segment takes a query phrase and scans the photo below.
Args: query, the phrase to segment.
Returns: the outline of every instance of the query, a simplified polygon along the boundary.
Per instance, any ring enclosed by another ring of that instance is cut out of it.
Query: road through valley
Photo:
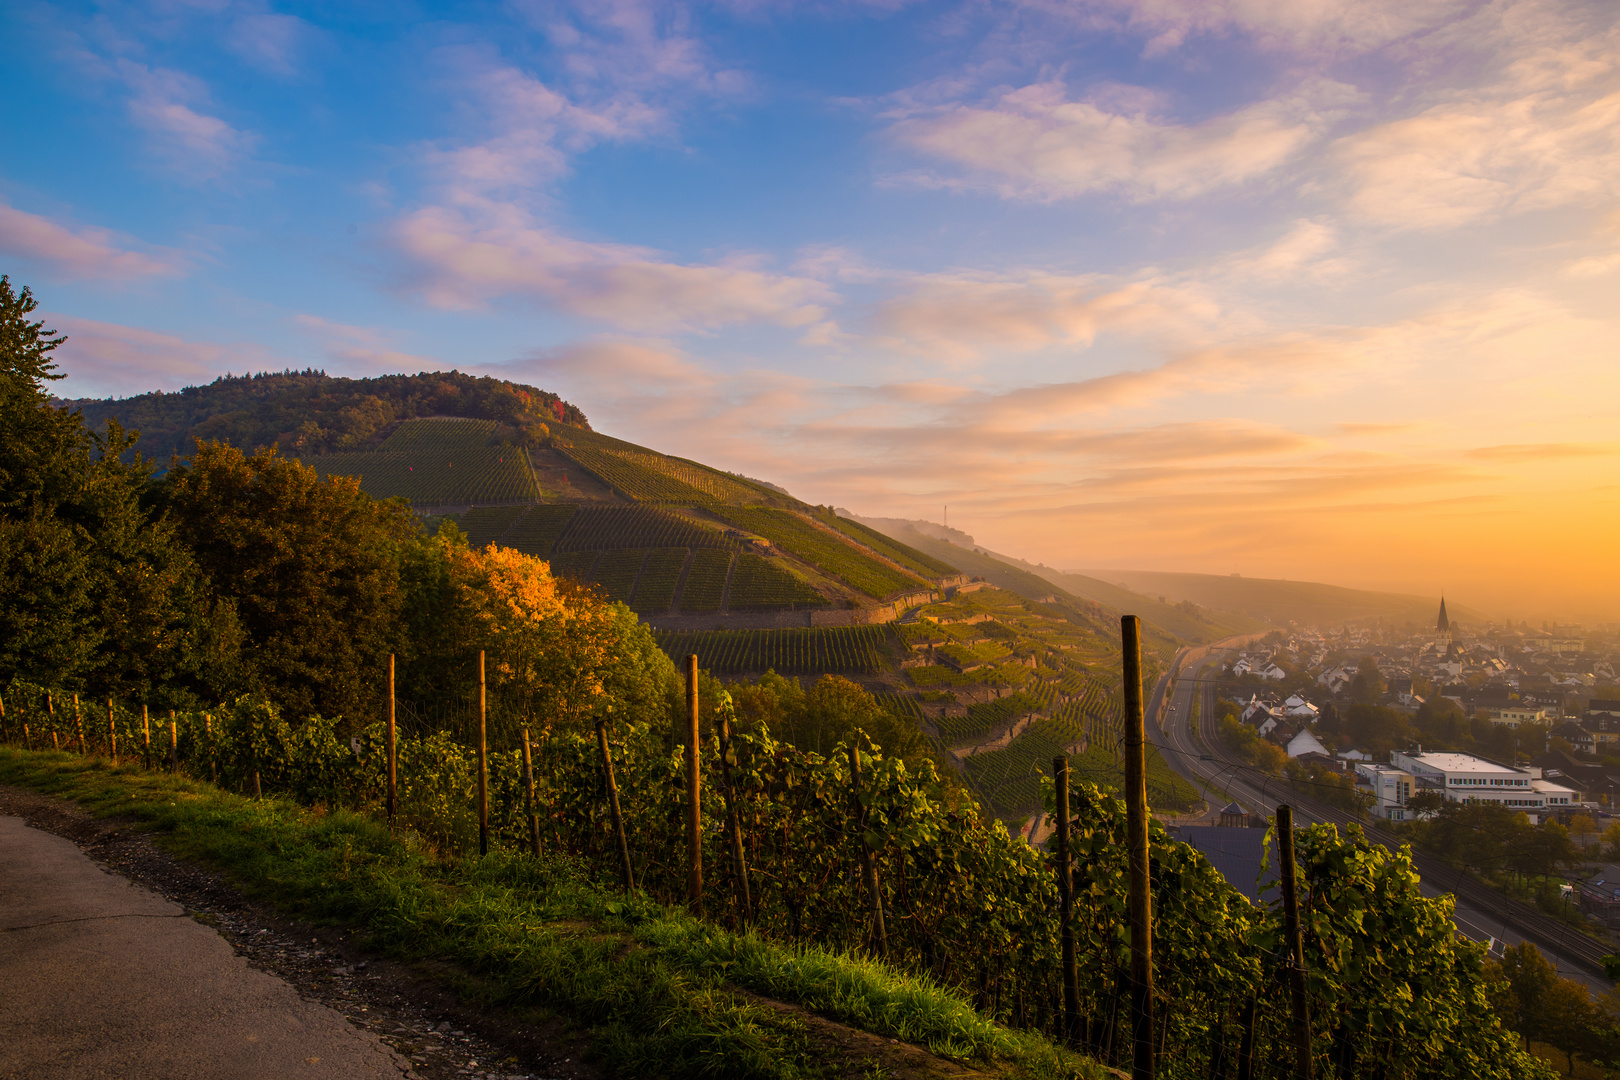
[[[1289,803],[1299,824],[1333,824],[1342,829],[1353,821],[1349,815],[1289,787],[1285,782],[1235,760],[1216,739],[1204,739],[1208,721],[1215,713],[1215,681],[1205,675],[1220,663],[1219,652],[1188,665],[1178,678],[1163,678],[1149,702],[1147,733],[1172,769],[1205,791],[1206,797],[1220,805],[1234,800],[1251,813],[1274,815],[1277,804]],[[1602,973],[1601,957],[1608,951],[1602,944],[1559,921],[1504,897],[1426,854],[1413,855],[1425,896],[1452,894],[1457,898],[1454,920],[1461,935],[1485,943],[1499,956],[1502,947],[1530,939],[1564,976],[1585,983],[1597,994],[1611,985]],[[1394,849],[1400,841],[1377,828],[1363,825],[1370,838]],[[1196,735],[1190,723],[1195,699],[1202,722]]]

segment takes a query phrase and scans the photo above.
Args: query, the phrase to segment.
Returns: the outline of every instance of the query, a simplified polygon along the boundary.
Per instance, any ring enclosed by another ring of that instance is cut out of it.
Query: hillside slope
[[[1051,595],[1098,611],[1106,620],[1127,612],[1142,617],[1147,633],[1143,648],[1168,649],[1170,656],[1182,644],[1199,644],[1263,628],[1258,620],[1225,612],[1199,609],[1189,610],[1091,578],[1064,574],[975,546],[966,548],[934,535],[927,535],[903,519],[862,519],[907,544],[942,559],[948,559],[964,571],[1032,600]]]

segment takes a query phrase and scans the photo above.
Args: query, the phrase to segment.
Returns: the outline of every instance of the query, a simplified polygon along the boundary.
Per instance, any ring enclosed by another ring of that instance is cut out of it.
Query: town
[[[1543,907],[1609,928],[1620,923],[1620,840],[1620,690],[1615,685],[1620,646],[1615,630],[1513,623],[1469,625],[1450,618],[1443,599],[1433,626],[1349,625],[1337,628],[1299,627],[1273,633],[1235,652],[1221,667],[1213,735],[1246,762],[1314,794]],[[1467,815],[1475,831],[1466,851],[1458,850],[1446,820]],[[1537,831],[1528,851],[1508,834],[1529,828]],[[1244,819],[1246,809],[1234,804],[1221,813],[1223,823]]]

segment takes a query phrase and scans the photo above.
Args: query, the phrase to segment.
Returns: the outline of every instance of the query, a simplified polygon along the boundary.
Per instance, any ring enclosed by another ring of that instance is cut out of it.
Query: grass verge
[[[472,860],[440,860],[413,836],[393,837],[385,825],[359,812],[311,809],[275,797],[254,802],[201,782],[58,752],[32,752],[0,747],[0,782],[74,800],[99,816],[119,815],[143,824],[173,853],[218,869],[247,895],[298,917],[357,928],[369,946],[399,959],[449,962],[477,977],[473,984],[488,1004],[542,1006],[591,1030],[596,1055],[615,1072],[637,1076],[803,1078],[863,1074],[856,1063],[831,1061],[803,1020],[761,998],[792,1003],[851,1027],[918,1045],[991,1074],[1032,1078],[1102,1077],[1105,1070],[1038,1037],[994,1025],[951,992],[862,957],[779,944],[705,923],[639,896],[625,896],[585,877],[565,858],[534,859],[503,850]]]

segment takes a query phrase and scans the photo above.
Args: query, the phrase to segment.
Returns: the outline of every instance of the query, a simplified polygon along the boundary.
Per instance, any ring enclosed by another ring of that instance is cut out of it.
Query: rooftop
[[[1466,753],[1440,752],[1403,755],[1427,767],[1450,774],[1457,773],[1476,773],[1529,775],[1528,771]]]

